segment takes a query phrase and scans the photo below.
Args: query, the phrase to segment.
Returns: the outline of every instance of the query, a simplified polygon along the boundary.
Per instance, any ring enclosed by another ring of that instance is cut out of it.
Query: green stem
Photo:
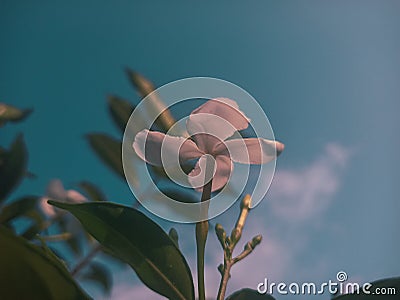
[[[205,295],[204,272],[204,266],[205,248],[208,232],[209,225],[208,220],[208,205],[205,205],[206,209],[202,209],[200,213],[202,218],[206,220],[196,223],[196,233],[197,255],[197,262],[198,284],[198,288],[199,300],[205,300]],[[211,197],[212,185],[212,177],[209,182],[203,187],[202,197],[201,198],[201,202],[209,201]],[[208,174],[207,172],[209,168],[207,165],[206,170],[206,174]]]

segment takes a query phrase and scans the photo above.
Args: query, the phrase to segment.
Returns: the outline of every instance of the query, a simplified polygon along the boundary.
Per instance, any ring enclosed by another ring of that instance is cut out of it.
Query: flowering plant
[[[172,227],[168,233],[140,210],[138,203],[134,200],[131,207],[110,202],[97,186],[86,180],[79,182],[74,189],[65,189],[61,180],[52,180],[43,196],[16,196],[15,191],[23,179],[37,177],[28,170],[28,151],[22,135],[18,135],[8,149],[0,147],[0,299],[92,299],[85,288],[86,282],[95,282],[105,294],[111,293],[112,281],[111,269],[121,264],[130,266],[145,285],[155,292],[169,299],[193,300],[206,298],[205,275],[204,263],[205,249],[209,226],[207,211],[200,211],[204,216],[196,225],[195,233],[197,256],[197,297],[191,269],[178,243],[178,232]],[[211,201],[213,194],[223,193],[234,171],[234,164],[265,164],[274,160],[284,150],[284,145],[279,142],[262,138],[231,138],[235,133],[249,127],[250,121],[234,100],[223,98],[211,99],[192,111],[186,122],[187,136],[173,136],[167,132],[175,123],[172,114],[154,92],[152,84],[140,74],[128,70],[128,77],[142,97],[149,95],[152,110],[157,111],[158,117],[154,126],[158,131],[146,129],[137,133],[130,148],[155,171],[154,175],[160,181],[166,179],[169,165],[181,164],[190,165],[186,177],[191,187],[197,191],[201,202]],[[250,195],[243,195],[235,225],[229,235],[221,224],[215,224],[216,237],[222,247],[223,261],[218,267],[221,278],[216,298],[233,300],[274,299],[271,295],[261,295],[256,290],[244,288],[225,298],[232,267],[252,253],[263,238],[258,234],[245,243],[242,251],[235,255],[234,250],[241,240],[243,229],[252,207]],[[86,136],[90,146],[103,163],[125,180],[125,176],[121,159],[122,141],[103,133],[91,133]],[[131,103],[116,96],[110,96],[108,103],[111,117],[122,133],[135,107]],[[0,127],[20,122],[29,116],[32,110],[23,110],[0,102]],[[399,278],[375,282],[372,286],[399,286]],[[361,293],[333,298],[346,300],[371,299]],[[176,194],[180,200],[188,195]],[[379,299],[389,299],[381,295]]]

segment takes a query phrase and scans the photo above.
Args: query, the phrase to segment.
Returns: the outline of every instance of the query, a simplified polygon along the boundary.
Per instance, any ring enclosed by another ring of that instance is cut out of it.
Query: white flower
[[[50,199],[62,202],[75,203],[81,203],[87,201],[87,198],[78,192],[74,190],[65,190],[65,189],[62,183],[59,179],[54,179],[49,182],[46,191],[46,195],[40,199],[40,207],[45,214],[49,217],[54,217],[57,213],[56,208],[46,202]]]
[[[276,158],[284,149],[284,145],[279,142],[260,138],[228,139],[236,132],[247,128],[250,120],[240,111],[236,102],[226,98],[217,98],[208,101],[193,111],[187,121],[186,126],[191,139],[172,136],[159,132],[143,130],[135,136],[133,147],[138,156],[151,165],[162,166],[161,151],[171,157],[178,154],[180,163],[193,159],[199,159],[194,168],[188,175],[188,180],[193,187],[200,191],[204,185],[205,176],[199,176],[206,164],[208,154],[213,156],[216,163],[212,184],[212,192],[224,187],[227,183],[233,170],[233,162],[248,164],[265,164]]]

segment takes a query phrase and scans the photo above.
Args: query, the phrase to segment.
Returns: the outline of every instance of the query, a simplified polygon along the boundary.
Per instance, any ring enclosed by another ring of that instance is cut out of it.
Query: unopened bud
[[[215,227],[215,231],[219,241],[223,248],[225,248],[226,234],[226,233],[222,225],[217,223]]]
[[[250,242],[253,249],[258,245],[260,244],[262,240],[262,236],[260,235],[258,235],[254,237],[251,242]]]
[[[243,210],[244,208],[249,209],[251,204],[251,197],[248,193],[243,199],[240,206],[240,209]]]

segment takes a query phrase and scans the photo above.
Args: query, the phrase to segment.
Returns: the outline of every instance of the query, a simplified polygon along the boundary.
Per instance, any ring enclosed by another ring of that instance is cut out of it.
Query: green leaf
[[[0,223],[7,223],[20,216],[24,216],[36,208],[38,201],[39,198],[36,196],[27,196],[20,198],[3,207],[0,212]]]
[[[0,203],[6,199],[6,198],[12,191],[20,182],[26,173],[27,162],[28,156],[26,146],[23,139],[23,135],[19,135],[14,141],[11,146],[9,151],[2,151],[0,155]]]
[[[177,248],[179,249],[179,236],[177,230],[174,228],[172,228],[170,229],[168,234],[171,239],[174,243]]]
[[[95,201],[107,201],[107,200],[103,192],[94,184],[88,181],[83,181],[79,183],[79,186],[89,198],[90,200]]]
[[[106,134],[98,133],[93,133],[86,136],[89,142],[91,147],[103,162],[125,180],[122,163],[122,143]]]
[[[9,122],[15,122],[20,121],[26,118],[32,111],[32,109],[30,109],[22,110],[12,106],[4,103],[0,103],[0,127],[6,123]]]
[[[53,205],[68,210],[78,218],[86,230],[98,240],[104,247],[109,249],[113,254],[126,262],[135,270],[139,277],[149,288],[170,299],[194,299],[194,290],[191,273],[187,263],[183,256],[169,237],[157,224],[140,212],[132,208],[105,202],[96,202],[77,204],[70,204],[48,201]]]
[[[40,247],[29,243],[22,238],[14,235],[8,230],[0,226],[0,243],[1,247],[0,264],[0,290],[2,299],[30,299],[53,300],[58,299],[62,300],[79,299],[91,299],[76,283],[72,278],[65,267],[56,256]]]
[[[120,129],[122,133],[124,133],[126,125],[128,121],[130,116],[135,108],[129,101],[120,98],[114,95],[110,95],[108,98],[108,106],[111,116],[115,123]]]
[[[128,78],[134,87],[138,90],[139,94],[143,97],[149,96],[150,101],[146,103],[150,104],[146,108],[147,110],[152,112],[156,115],[160,114],[158,118],[155,121],[156,125],[164,132],[166,132],[174,125],[175,121],[170,111],[155,91],[154,85],[146,78],[142,75],[128,68],[127,67],[126,71]]]
[[[82,279],[85,280],[91,281],[99,285],[105,293],[109,294],[111,290],[112,284],[112,277],[108,268],[106,268],[103,264],[96,262],[92,262],[87,269],[81,276]]]
[[[355,293],[339,296],[332,298],[332,300],[377,300],[375,299],[384,300],[391,300],[398,299],[400,291],[400,277],[393,277],[395,278],[390,278],[379,280],[372,282],[372,286],[368,288],[369,294],[365,294],[362,290],[362,284],[359,294]],[[376,294],[378,287],[380,294]],[[386,293],[385,295],[381,292],[385,291]],[[344,282],[344,287],[346,284]],[[388,292],[391,291],[391,294]]]
[[[270,295],[266,294],[262,294],[258,293],[258,291],[250,289],[251,288],[245,288],[243,289],[242,289],[229,296],[226,300],[274,300],[275,298]]]

